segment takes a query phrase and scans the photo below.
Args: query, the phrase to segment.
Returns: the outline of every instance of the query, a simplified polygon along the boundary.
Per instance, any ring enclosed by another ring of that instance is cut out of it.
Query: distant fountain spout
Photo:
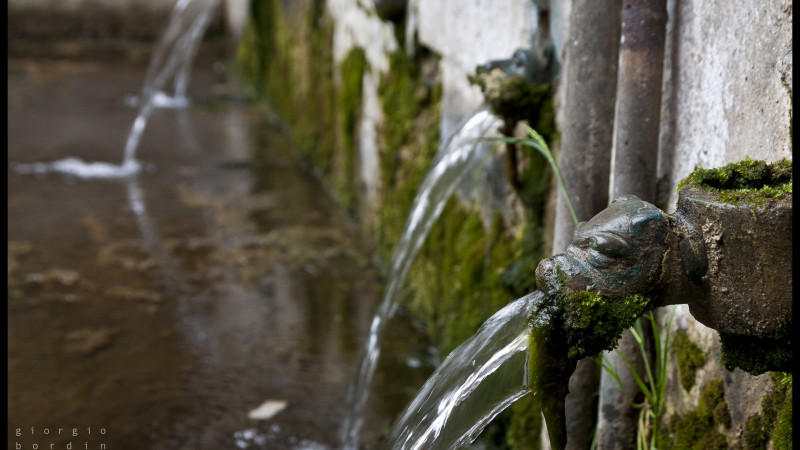
[[[471,81],[479,87],[492,111],[503,120],[503,134],[509,137],[513,136],[518,122],[525,121],[548,141],[552,140],[555,129],[553,104],[552,99],[558,67],[552,45],[546,44],[540,48],[516,49],[510,58],[493,60],[477,67]],[[507,179],[525,205],[536,207],[541,202],[540,195],[535,195],[531,198],[530,187],[526,187],[520,172],[520,160],[517,145],[508,145],[505,150]],[[533,154],[534,166],[544,165],[544,159],[539,154]]]
[[[474,75],[471,79],[481,90],[493,112],[509,123],[514,123],[520,120],[529,120],[532,127],[537,127],[538,113],[542,110],[543,104],[552,98],[552,84],[557,68],[552,46],[548,46],[540,52],[533,49],[516,49],[510,58],[490,61],[477,67]]]

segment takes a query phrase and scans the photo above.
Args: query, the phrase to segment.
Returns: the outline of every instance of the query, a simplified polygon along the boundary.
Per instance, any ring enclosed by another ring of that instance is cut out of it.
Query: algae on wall
[[[485,229],[478,209],[454,197],[447,202],[441,216],[434,225],[409,272],[401,303],[412,314],[421,319],[443,357],[473,334],[484,321],[509,302],[535,288],[534,268],[543,255],[542,219],[549,180],[543,172],[546,164],[542,158],[541,165],[531,163],[522,174],[529,192],[539,189],[542,198],[526,211],[526,224],[515,234],[498,214],[490,230]],[[377,233],[382,254],[387,260],[400,236],[418,187],[428,170],[439,143],[439,86],[430,84],[430,74],[422,73],[421,67],[434,57],[418,50],[414,53],[429,59],[423,62],[410,60],[401,52],[390,55],[391,67],[389,74],[383,77],[379,92],[385,124],[379,133],[381,144],[381,163],[383,186]],[[521,401],[500,416],[487,430],[481,440],[490,448],[538,449],[541,418],[538,408],[530,408],[529,401]]]
[[[355,150],[344,147],[354,145],[351,136],[355,133],[353,115],[357,115],[360,102],[360,83],[354,86],[351,80],[357,78],[360,82],[360,76],[343,76],[345,88],[339,91],[334,84],[334,71],[342,69],[334,67],[332,48],[333,24],[322,0],[307,0],[291,2],[275,0],[253,0],[251,4],[250,21],[239,45],[237,58],[245,84],[244,89],[257,99],[266,99],[270,109],[288,126],[293,148],[297,150],[299,159],[324,180],[333,191],[335,199],[348,211],[353,211],[353,194],[346,180],[353,180],[355,170],[348,156]],[[344,69],[363,72],[365,65],[356,55],[346,61]]]
[[[355,138],[361,113],[363,73],[370,70],[363,51],[355,46],[337,68],[332,59],[332,23],[322,1],[306,0],[291,4],[277,0],[253,1],[251,22],[240,47],[239,61],[254,97],[266,99],[274,112],[288,125],[291,140],[301,160],[311,165],[347,212],[355,213],[359,199],[356,171],[358,150]],[[401,306],[423,322],[443,357],[470,336],[485,320],[509,302],[535,288],[534,268],[543,255],[542,234],[543,195],[537,207],[526,210],[526,225],[511,229],[498,215],[489,231],[485,229],[478,208],[451,197],[411,269],[401,298]],[[378,254],[387,262],[397,243],[419,185],[429,169],[441,139],[439,132],[441,87],[435,74],[439,57],[418,47],[412,60],[401,50],[389,55],[391,68],[382,77],[378,92],[384,119],[378,130],[381,187],[374,231]],[[541,418],[537,408],[526,408],[523,401],[503,414],[483,439],[493,448],[537,449]],[[550,185],[543,163],[528,165],[521,174],[528,190],[539,190]]]

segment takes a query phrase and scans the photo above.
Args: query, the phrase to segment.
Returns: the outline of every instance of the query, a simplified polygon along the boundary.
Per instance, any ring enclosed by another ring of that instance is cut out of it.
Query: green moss
[[[677,450],[694,450],[725,449],[729,448],[727,440],[720,428],[728,428],[731,424],[731,419],[724,396],[724,385],[721,379],[708,381],[701,390],[698,407],[682,416],[676,415],[672,416],[668,426],[660,440],[661,444],[660,448],[669,448]]]
[[[791,448],[792,420],[791,406],[792,400],[792,375],[785,374],[773,374],[774,387],[762,400],[760,413],[752,414],[745,423],[744,442],[746,449],[766,449],[770,440],[772,440],[775,448]]]
[[[560,301],[564,316],[564,325],[567,339],[568,351],[568,357],[577,359],[596,355],[602,351],[614,348],[623,331],[629,328],[645,311],[651,307],[651,300],[647,297],[638,294],[619,300],[610,301],[593,292],[587,291],[579,291],[570,294],[564,299]]]
[[[505,440],[509,448],[520,450],[539,450],[541,446],[540,432],[542,424],[541,416],[538,412],[539,409],[537,400],[534,396],[528,395],[514,403],[510,408],[512,413],[509,422],[508,430],[505,436]],[[536,412],[531,415],[531,411]]]
[[[340,150],[334,159],[338,161],[337,168],[334,172],[332,183],[335,195],[342,206],[351,216],[355,215],[357,186],[356,159],[357,148],[356,137],[358,122],[361,115],[363,76],[367,66],[365,54],[361,48],[354,47],[340,64],[339,69],[341,76],[341,85],[337,92],[337,114],[339,121]]]
[[[793,395],[792,386],[792,374],[788,373],[772,372],[773,378],[775,382],[775,390],[766,396],[762,401],[762,409],[764,416],[764,421],[772,427],[771,437],[776,449],[792,447],[792,399]]]
[[[758,375],[770,371],[787,372],[791,370],[792,362],[792,355],[791,336],[787,335],[784,339],[757,338],[748,336],[725,333],[719,333],[721,342],[721,352],[720,361],[726,369],[731,370],[738,367],[753,375]]]
[[[334,86],[332,48],[333,24],[324,7],[319,1],[305,8],[284,8],[279,0],[252,1],[250,25],[239,47],[238,60],[246,90],[252,93],[258,99],[265,99],[273,111],[288,125],[293,147],[306,165],[316,168],[316,172],[330,182],[337,143],[336,138],[336,92]]]
[[[734,204],[745,203],[756,205],[762,205],[766,199],[781,198],[792,193],[792,162],[785,158],[772,164],[746,157],[744,160],[714,169],[707,169],[699,168],[679,183],[677,189],[679,190],[686,186],[693,186],[718,194],[721,201]]]
[[[629,328],[651,306],[651,300],[641,294],[611,301],[594,292],[586,290],[545,297],[532,317],[531,330],[529,337],[529,372],[531,391],[538,401],[546,421],[551,443],[556,442],[554,447],[561,448],[566,444],[565,411],[564,401],[568,391],[568,383],[578,361],[585,357],[594,357],[602,351],[614,348],[625,329]]]
[[[788,398],[780,410],[772,436],[774,447],[777,450],[788,450],[792,449],[792,401],[791,394],[789,394]]]
[[[688,391],[694,386],[696,372],[705,362],[705,356],[701,349],[696,344],[690,340],[684,331],[677,330],[673,343],[673,347],[677,365],[679,370],[681,386]]]
[[[745,449],[750,450],[761,450],[766,449],[769,437],[763,421],[763,417],[759,412],[749,417],[746,423],[743,438]]]

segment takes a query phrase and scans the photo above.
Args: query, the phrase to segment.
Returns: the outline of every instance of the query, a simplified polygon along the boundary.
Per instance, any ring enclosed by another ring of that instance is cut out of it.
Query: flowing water
[[[42,174],[50,172],[59,172],[82,178],[126,178],[137,174],[141,169],[141,165],[136,158],[136,152],[153,109],[159,107],[184,107],[189,104],[185,95],[196,52],[219,0],[178,0],[173,10],[167,27],[154,51],[139,98],[134,102],[139,108],[128,135],[123,152],[123,159],[120,165],[103,162],[86,162],[79,158],[72,156],[49,163],[40,162],[14,165],[15,171],[25,174]],[[162,91],[169,79],[174,79],[175,95],[171,97]]]
[[[214,11],[221,0],[178,0],[171,14],[168,24],[155,49],[146,75],[141,94],[142,99],[152,98],[155,107],[168,107],[179,108],[188,106],[189,102],[186,93],[195,55],[204,32]],[[162,91],[166,82],[174,73],[174,94],[170,96]]]
[[[364,406],[369,395],[371,381],[379,358],[384,331],[396,308],[396,292],[402,285],[416,255],[453,192],[466,175],[472,173],[482,165],[490,155],[490,147],[479,139],[498,129],[502,121],[485,109],[479,109],[462,122],[456,133],[442,144],[412,204],[410,213],[399,241],[393,253],[388,281],[382,301],[372,321],[368,337],[361,355],[357,375],[350,389],[348,402],[350,409],[342,428],[343,449],[358,449],[359,434],[364,418]]]
[[[8,448],[68,448],[98,448],[101,443],[116,449],[336,449],[347,395],[372,314],[379,301],[383,285],[355,228],[342,218],[317,181],[300,170],[280,125],[235,99],[224,70],[227,46],[204,43],[198,54],[189,91],[193,103],[185,109],[154,110],[138,151],[145,168],[134,177],[86,179],[70,171],[27,174],[8,172]],[[140,92],[151,47],[135,43],[108,43],[101,50],[76,44],[37,47],[35,59],[8,46],[8,161],[27,167],[37,161],[55,161],[69,154],[92,162],[117,159],[135,113],[124,101],[126,94]],[[431,345],[401,316],[386,331],[387,343],[374,380],[376,392],[367,404],[362,448],[376,448],[379,435],[407,403],[433,369],[408,365]],[[67,47],[69,56],[54,51]]]
[[[536,291],[509,304],[486,321],[475,334],[452,352],[425,384],[394,426],[389,439],[392,449],[415,450],[455,449],[472,441],[495,416],[519,398],[529,393],[528,352],[529,337],[531,325],[529,320],[534,313],[543,296],[542,292]]]

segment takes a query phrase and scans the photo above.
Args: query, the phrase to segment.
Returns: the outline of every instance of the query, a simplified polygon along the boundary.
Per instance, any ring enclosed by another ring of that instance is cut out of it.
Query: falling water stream
[[[428,380],[394,426],[389,438],[393,450],[418,450],[455,449],[472,441],[495,416],[515,401],[529,393],[528,348],[531,324],[530,319],[544,296],[539,290],[507,305],[487,320],[476,333],[452,352]]]
[[[296,262],[276,262],[260,253],[281,252],[283,236],[243,237],[242,232],[208,231],[217,237],[200,238],[195,227],[158,210],[150,212],[140,180],[143,167],[136,157],[146,125],[156,108],[188,108],[187,85],[199,44],[219,0],[178,0],[150,63],[140,95],[134,100],[138,110],[125,142],[122,164],[84,161],[72,156],[48,163],[12,163],[15,173],[41,176],[54,171],[80,179],[125,180],[125,203],[137,226],[140,243],[107,238],[114,219],[100,219],[83,203],[80,220],[95,242],[69,243],[64,250],[48,249],[39,257],[24,256],[33,251],[35,256],[47,242],[31,226],[45,211],[20,198],[21,192],[51,190],[53,181],[37,187],[17,179],[10,181],[10,216],[17,211],[10,226],[9,312],[10,316],[9,375],[15,377],[9,411],[30,421],[58,426],[71,416],[90,425],[99,417],[118,434],[109,442],[138,442],[151,448],[263,448],[328,449],[329,436],[306,440],[301,432],[317,420],[294,411],[287,432],[275,423],[266,428],[253,421],[270,419],[291,405],[314,406],[328,421],[337,420],[342,398],[323,396],[343,383],[348,350],[338,348],[355,337],[341,321],[360,318],[351,312],[325,313],[327,307],[309,300],[318,313],[339,319],[316,329],[306,323],[308,338],[291,333],[268,310],[274,302],[289,310],[305,307],[293,300],[291,291],[311,280],[318,284],[317,297],[333,282],[320,280],[320,266],[336,267],[344,251],[333,247],[323,259],[294,256],[305,275],[296,275]],[[541,295],[532,294],[508,305],[485,323],[479,331],[446,359],[397,423],[390,438],[394,449],[451,448],[468,443],[496,414],[527,392],[527,320]],[[385,334],[396,307],[396,296],[420,247],[458,184],[488,159],[490,146],[478,141],[500,127],[502,121],[483,108],[464,120],[456,133],[444,142],[419,190],[391,262],[389,280],[369,330],[348,395],[349,408],[340,431],[344,449],[357,449],[368,406],[367,402]],[[41,292],[50,290],[60,317],[55,328],[65,330],[65,356],[54,352],[33,368],[25,357],[43,337],[29,331],[47,325],[46,316],[35,312]],[[77,368],[63,372],[76,380],[45,380],[67,392],[28,393],[23,378],[32,371],[59,372],[59,364]],[[240,281],[258,278],[211,267],[217,264],[252,264],[242,258],[268,258],[260,293]],[[178,186],[180,209],[200,205],[213,215],[223,211],[206,195]],[[134,371],[96,382],[87,374],[97,367],[76,364],[94,358],[105,373],[116,373],[120,364]],[[193,179],[170,166],[169,156],[152,157],[168,180],[161,187],[175,181]],[[159,323],[146,337],[151,353],[127,349],[121,342],[136,340],[134,328],[149,329]],[[69,265],[71,255],[84,253],[95,245],[99,261]],[[88,414],[86,407],[71,404],[76,397],[94,399],[100,415]],[[258,224],[263,222],[263,209],[274,209],[275,197],[249,214]],[[300,219],[302,234],[314,241],[316,222]],[[282,399],[281,391],[294,383],[317,384],[297,396],[290,387]],[[305,352],[321,351],[321,363],[296,361]],[[24,406],[51,403],[62,409],[58,415]],[[104,274],[108,263],[135,270],[130,274]],[[197,187],[225,177],[203,168],[208,177],[196,179]],[[106,186],[87,186],[81,189],[111,199]],[[20,138],[9,139],[9,157],[20,156]],[[93,312],[72,317],[71,303]],[[130,410],[148,419],[125,424]],[[162,308],[179,317],[177,325],[163,318]],[[55,207],[47,213],[61,222],[69,221]],[[278,333],[286,342],[264,337],[265,330]],[[273,233],[277,223],[271,218],[263,232]],[[181,142],[182,146],[198,146],[195,136]],[[169,338],[175,331],[184,337],[182,345]],[[112,307],[121,298],[135,307]],[[118,392],[120,387],[137,394],[131,399]],[[170,201],[160,194],[160,208],[169,208]],[[295,380],[278,380],[285,372],[294,373]],[[315,252],[326,250],[326,244],[311,243]],[[169,80],[173,80],[173,96],[164,92]],[[277,347],[265,355],[263,341]],[[415,378],[393,366],[399,377]],[[132,363],[149,361],[157,370]],[[196,271],[197,264],[207,264],[206,273]],[[127,320],[118,322],[107,317],[122,315]],[[212,261],[192,254],[216,255]],[[47,267],[59,261],[68,268]],[[310,375],[308,365],[316,367],[317,375]],[[192,350],[164,349],[175,345]],[[63,239],[57,226],[50,231]],[[95,304],[97,298],[108,298],[104,304]],[[343,297],[334,302],[344,309]],[[170,362],[186,371],[170,369]],[[266,376],[269,389],[259,383]],[[153,275],[154,267],[164,275]]]
[[[369,394],[370,386],[380,354],[381,342],[385,329],[397,306],[396,293],[403,283],[415,256],[423,244],[433,225],[441,213],[447,201],[466,174],[473,173],[490,155],[486,142],[479,142],[481,138],[498,129],[502,121],[485,109],[479,109],[464,120],[453,135],[442,144],[412,204],[410,213],[399,241],[396,245],[392,257],[388,282],[382,301],[372,321],[368,337],[361,355],[357,375],[349,391],[348,403],[350,407],[342,428],[343,448],[350,450],[358,449],[359,431],[363,422],[363,411]]]
[[[118,156],[133,115],[123,94],[137,92],[146,73],[141,43],[127,43],[122,47],[82,48],[66,57],[45,44],[33,57],[14,52],[9,58],[8,285],[9,447],[42,448],[106,444],[108,448],[209,449],[229,448],[319,450],[337,448],[347,391],[382,287],[354,228],[340,216],[320,185],[291,158],[292,148],[280,125],[236,101],[224,73],[209,70],[225,61],[221,46],[213,42],[198,50],[198,64],[192,76],[192,105],[164,112],[151,103],[151,121],[136,150],[145,170],[125,172],[111,163],[85,163],[62,155],[79,155],[89,161],[110,161]],[[374,384],[377,391],[365,407],[367,422],[362,445],[373,449],[380,429],[390,423],[432,368],[412,368],[405,361],[430,345],[421,333],[399,317],[384,331],[388,340]],[[44,436],[43,429],[80,427],[81,435]],[[13,427],[28,431],[24,436],[15,436]],[[179,57],[170,67],[186,67]]]
[[[178,0],[172,12],[168,25],[153,54],[139,98],[134,103],[138,104],[138,112],[125,143],[122,162],[118,165],[105,162],[86,162],[79,158],[70,156],[54,162],[44,163],[13,164],[16,172],[24,174],[42,174],[50,172],[59,172],[86,179],[99,178],[123,178],[133,176],[140,172],[142,168],[135,156],[148,121],[155,107],[184,107],[189,104],[185,95],[195,55],[201,40],[219,0]],[[162,91],[170,78],[174,79],[174,96],[170,97]]]

